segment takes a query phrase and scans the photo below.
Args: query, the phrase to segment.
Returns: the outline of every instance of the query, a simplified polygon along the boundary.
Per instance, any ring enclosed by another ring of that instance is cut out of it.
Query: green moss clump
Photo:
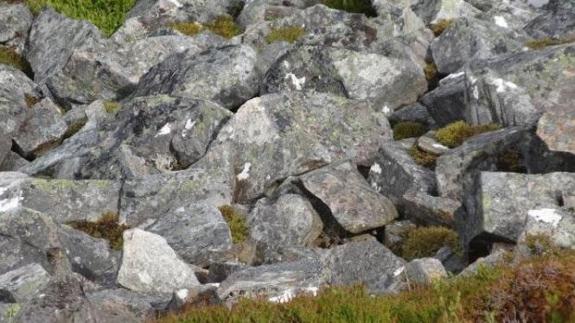
[[[233,18],[229,16],[221,16],[203,26],[207,27],[206,28],[216,34],[229,39],[241,34],[242,30],[235,22]]]
[[[282,41],[293,43],[303,36],[305,34],[305,30],[303,27],[293,26],[287,26],[289,27],[284,27],[273,29],[266,37],[266,42],[271,43],[275,42]]]
[[[437,251],[443,247],[450,247],[455,252],[462,252],[458,235],[455,231],[444,227],[436,226],[429,227],[423,227],[411,229],[407,234],[407,238],[403,243],[401,250],[401,256],[406,259],[409,260],[426,257],[431,257],[435,255]]]
[[[372,5],[371,0],[322,0],[322,4],[334,9],[345,11],[352,13],[361,13],[369,17],[373,17],[377,16],[377,12],[375,10]]]
[[[438,77],[438,72],[436,64],[432,62],[427,62],[424,68],[424,73],[427,81],[432,82],[432,81],[436,81]]]
[[[435,136],[438,142],[450,148],[453,148],[461,145],[466,140],[469,138],[479,134],[496,130],[500,128],[500,126],[495,124],[491,124],[475,126],[472,126],[463,121],[457,121],[446,126],[440,129],[436,132]]]
[[[439,156],[422,150],[417,147],[417,145],[413,145],[408,152],[409,154],[417,164],[427,168],[434,169],[435,169],[437,158],[438,160]]]
[[[88,20],[102,31],[105,35],[109,36],[121,26],[125,19],[127,13],[133,6],[136,0],[115,0],[111,1],[99,0],[25,0],[32,12],[36,14],[40,12],[43,8],[48,6],[53,8],[58,12],[71,18],[78,19]]]
[[[114,114],[118,112],[121,108],[122,107],[120,103],[112,101],[106,101],[103,103],[104,109],[105,111],[110,114]]]
[[[33,74],[30,66],[27,61],[12,48],[3,46],[0,46],[0,64],[9,65],[20,70],[29,76]]]
[[[107,240],[111,248],[115,250],[122,250],[123,244],[123,232],[130,228],[123,224],[119,224],[119,217],[117,213],[112,212],[108,212],[103,214],[101,218],[95,222],[83,221],[73,221],[66,223],[73,228],[84,232],[93,237]]]
[[[180,22],[176,23],[173,23],[168,26],[180,32],[185,35],[189,36],[193,36],[201,32],[204,28],[202,25],[196,22]]]
[[[233,243],[236,244],[246,241],[249,236],[249,231],[245,219],[233,206],[227,205],[223,205],[218,208],[226,221],[230,229]]]
[[[437,22],[437,23],[430,25],[430,28],[436,37],[440,36],[447,28],[453,24],[454,20],[452,19],[442,19]]]
[[[556,254],[559,252],[559,248],[552,242],[550,237],[544,234],[530,234],[525,237],[525,244],[528,248],[530,252],[534,255]]]
[[[546,48],[546,47],[559,45],[569,43],[575,41],[575,37],[563,38],[556,38],[546,37],[544,38],[543,38],[531,40],[525,43],[525,46],[529,48],[534,50]]]
[[[395,140],[400,140],[408,138],[416,137],[420,137],[426,133],[426,129],[424,125],[420,123],[416,122],[407,121],[405,122],[400,122],[396,124],[393,128],[393,134]]]

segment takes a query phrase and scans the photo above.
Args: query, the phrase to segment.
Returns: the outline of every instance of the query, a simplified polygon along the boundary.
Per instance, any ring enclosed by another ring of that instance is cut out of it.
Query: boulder
[[[3,3],[0,7],[0,45],[4,45],[10,47],[15,48],[18,53],[22,53],[26,40],[28,32],[32,23],[33,18],[32,14],[26,5],[22,3],[17,3],[13,4],[9,3]]]
[[[135,317],[135,322],[140,322],[157,318],[158,311],[164,311],[170,299],[169,294],[153,295],[135,292],[122,288],[112,288],[88,292],[86,295],[89,301],[103,312],[112,314],[116,312],[124,313],[118,320],[118,323],[122,323],[121,318],[126,316],[131,317]]]
[[[3,274],[12,270],[15,270],[26,265],[38,262],[39,263],[46,262],[46,253],[36,247],[30,245],[21,239],[9,236],[0,235],[0,273]]]
[[[397,209],[388,198],[377,193],[361,175],[354,164],[348,162],[344,162],[333,166],[327,167],[310,172],[300,177],[305,189],[322,201],[329,209],[336,221],[348,232],[355,234],[382,227],[390,223],[398,217]]]
[[[566,1],[555,1],[552,7],[546,12],[533,19],[524,27],[526,32],[535,39],[549,38],[560,39],[567,39],[575,37],[575,14],[573,5]]]
[[[438,87],[424,95],[420,100],[436,123],[438,127],[442,127],[448,124],[465,119],[465,90],[466,88],[464,72],[451,74],[440,80]]]
[[[137,292],[160,293],[171,293],[176,290],[184,288],[189,288],[200,285],[192,269],[184,262],[180,259],[164,238],[155,234],[144,231],[140,229],[133,229],[123,232],[124,244],[122,262],[118,274],[117,283],[129,289]]]
[[[575,249],[575,212],[559,208],[537,208],[539,209],[528,210],[524,229],[518,239],[518,243],[523,245],[527,244],[530,237],[535,236],[547,236],[552,244],[557,247]]]
[[[36,90],[36,85],[22,72],[8,65],[0,64],[0,133],[3,137],[12,138],[20,133],[20,128],[28,115],[29,104],[39,96]]]
[[[48,284],[50,277],[48,273],[40,264],[34,263],[8,272],[0,276],[0,296],[2,302],[25,303],[34,297]]]
[[[388,248],[396,253],[400,251],[404,241],[407,237],[409,231],[418,227],[414,223],[408,220],[400,220],[402,221],[397,221],[385,226],[384,231],[384,245]]]
[[[430,127],[434,126],[435,122],[431,116],[427,108],[423,105],[419,103],[414,103],[414,104],[406,106],[394,111],[388,118],[391,124],[396,124],[400,122],[408,122],[408,121],[420,123]]]
[[[412,283],[418,285],[426,285],[431,284],[436,281],[445,278],[448,276],[447,272],[442,264],[438,259],[432,258],[422,258],[410,261],[405,267],[405,274],[409,283]]]

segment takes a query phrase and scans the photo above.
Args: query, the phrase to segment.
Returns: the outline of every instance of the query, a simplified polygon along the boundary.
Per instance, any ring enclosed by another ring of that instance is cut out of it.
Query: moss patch
[[[20,70],[29,76],[32,76],[32,71],[30,66],[27,61],[12,48],[3,46],[0,46],[0,64],[10,65]]]
[[[361,13],[369,17],[373,17],[377,16],[377,13],[373,7],[370,0],[322,0],[322,4],[334,9],[345,11],[352,13]]]
[[[440,36],[447,28],[453,24],[454,20],[452,19],[444,19],[440,20],[436,23],[429,26],[429,27],[432,31],[436,37]]]
[[[423,227],[411,229],[407,234],[407,237],[404,242],[401,249],[401,256],[407,260],[426,257],[431,257],[435,255],[437,251],[443,247],[450,247],[455,252],[462,252],[458,235],[455,231],[444,227],[436,226],[432,226],[430,227]]]
[[[284,27],[273,29],[266,37],[266,42],[271,43],[275,42],[282,41],[293,43],[303,36],[305,34],[305,30],[303,27],[293,26],[287,26],[289,27]]]
[[[543,38],[531,40],[525,43],[525,46],[529,48],[534,50],[546,48],[546,47],[559,45],[568,43],[573,42],[575,41],[575,37],[561,38],[556,38],[547,37]]]
[[[435,169],[437,158],[438,160],[439,156],[431,153],[429,153],[418,148],[417,145],[413,145],[408,152],[409,154],[417,164],[427,168],[434,169]]]
[[[118,112],[121,108],[122,107],[120,103],[112,101],[106,101],[103,103],[104,109],[105,111],[110,114],[114,114]]]
[[[472,126],[463,121],[457,121],[446,126],[440,129],[436,132],[435,136],[438,142],[450,148],[453,148],[461,145],[466,140],[469,138],[479,134],[496,130],[500,128],[500,126],[495,124],[491,124],[475,126]]]
[[[218,35],[229,39],[241,34],[242,31],[239,25],[237,25],[232,17],[228,16],[221,16],[208,23],[202,24],[195,22],[181,22],[170,24],[169,27],[174,29],[188,36],[193,36],[207,29],[208,30]]]
[[[133,6],[136,0],[115,0],[111,1],[99,0],[26,0],[27,5],[29,6],[33,13],[37,14],[46,6],[52,7],[58,12],[71,18],[78,19],[88,20],[102,31],[105,35],[109,36],[123,24],[127,13]]]
[[[119,217],[117,213],[107,212],[96,222],[82,221],[73,221],[66,223],[73,228],[84,232],[93,237],[107,240],[111,248],[115,250],[122,250],[123,244],[123,232],[130,228],[123,224],[119,224]]]
[[[193,36],[201,32],[204,28],[202,25],[196,22],[180,22],[176,23],[173,23],[168,26],[180,32],[185,35],[189,36]]]
[[[416,122],[407,121],[405,122],[400,122],[396,124],[393,128],[393,134],[395,140],[400,140],[415,137],[419,137],[426,133],[426,129],[424,125],[420,123]]]
[[[233,243],[236,244],[246,241],[249,236],[249,231],[245,219],[233,206],[227,205],[223,205],[218,208],[226,221],[227,222],[231,232]]]

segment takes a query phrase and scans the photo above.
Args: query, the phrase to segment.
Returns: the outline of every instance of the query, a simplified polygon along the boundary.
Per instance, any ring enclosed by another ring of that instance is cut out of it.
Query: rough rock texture
[[[447,273],[445,269],[440,261],[434,258],[424,258],[420,259],[416,259],[408,263],[405,268],[405,274],[409,283],[420,284],[430,284],[440,279],[447,277]]]
[[[50,278],[50,276],[42,266],[38,264],[31,264],[26,266],[13,270],[2,275],[0,275],[0,291],[2,302],[8,301],[16,303],[24,303],[28,301],[47,285]]]
[[[420,99],[421,103],[425,106],[438,127],[442,127],[453,122],[465,119],[465,78],[464,73],[459,73],[451,74],[439,81],[439,86],[435,89],[427,93]]]
[[[199,284],[193,270],[184,262],[180,259],[164,238],[155,234],[138,229],[133,229],[124,232],[124,243],[122,263],[118,274],[117,283],[133,291],[144,292],[169,293],[182,288],[193,287]]]
[[[517,242],[525,244],[530,237],[535,236],[547,236],[554,245],[563,248],[575,249],[575,215],[572,211],[555,208],[542,208],[534,210],[529,210],[527,213],[527,218],[524,229]]]
[[[16,48],[17,52],[22,53],[25,43],[27,34],[31,26],[33,17],[26,5],[19,3],[14,4],[4,3],[0,7],[0,44],[14,48]]]

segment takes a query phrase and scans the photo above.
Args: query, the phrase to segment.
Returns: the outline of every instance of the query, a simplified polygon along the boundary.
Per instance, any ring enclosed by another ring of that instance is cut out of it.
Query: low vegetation
[[[426,133],[426,129],[424,125],[420,123],[416,122],[407,121],[405,122],[399,122],[393,126],[393,130],[394,140],[400,140],[408,138],[416,137],[420,137]]]
[[[12,48],[3,46],[0,46],[0,64],[5,64],[17,68],[25,73],[29,76],[33,75],[32,74],[31,68],[27,61]]]
[[[330,288],[322,290],[317,297],[303,295],[295,298],[288,303],[276,304],[261,300],[243,300],[231,309],[221,306],[212,306],[196,308],[189,308],[181,313],[163,317],[158,320],[162,323],[225,322],[312,322],[316,323],[331,322],[379,322],[383,323],[464,322],[573,322],[575,318],[575,265],[575,251],[562,251],[561,252],[542,256],[513,265],[503,263],[495,267],[480,267],[475,275],[463,277],[456,277],[437,282],[427,287],[420,286],[396,295],[380,296],[371,296],[361,287]]]
[[[429,27],[432,31],[436,37],[440,36],[447,28],[453,24],[454,20],[450,19],[442,19],[437,22],[433,24],[432,23]]]
[[[529,48],[534,50],[546,48],[546,47],[559,45],[568,43],[573,42],[575,42],[575,36],[571,37],[559,38],[554,38],[548,37],[537,39],[531,40],[525,43],[525,46]]]
[[[524,173],[528,172],[524,164],[522,153],[515,149],[509,149],[502,154],[497,158],[496,165],[498,171],[509,172]]]
[[[102,215],[102,217],[95,222],[83,221],[73,221],[66,223],[73,228],[84,232],[93,237],[107,240],[111,248],[115,250],[122,250],[123,244],[123,232],[130,228],[126,225],[119,223],[119,217],[117,213],[111,212],[107,212]]]
[[[62,14],[75,19],[81,19],[89,21],[100,29],[105,35],[109,36],[121,26],[125,19],[127,13],[133,6],[136,0],[116,0],[112,1],[96,0],[25,0],[33,13],[37,14],[45,7],[49,6]]]
[[[221,213],[228,224],[231,232],[233,244],[237,244],[246,241],[249,236],[249,231],[245,219],[233,206],[228,205],[224,205],[219,207]]]
[[[412,158],[417,164],[430,169],[435,169],[437,158],[438,160],[439,156],[422,150],[415,145],[412,146],[408,152],[409,154]]]
[[[373,17],[377,16],[377,13],[373,7],[370,0],[323,0],[322,3],[327,6],[331,8],[346,11],[352,13],[361,13],[369,17]]]
[[[242,32],[241,28],[235,22],[232,17],[226,16],[221,16],[208,23],[203,24],[196,22],[180,22],[171,24],[168,26],[188,36],[193,36],[205,30],[208,30],[218,35],[228,39],[238,35]]]
[[[463,142],[469,138],[479,134],[496,130],[500,128],[500,126],[496,124],[490,124],[474,126],[470,125],[464,121],[457,121],[446,126],[440,129],[436,132],[435,136],[438,142],[450,148],[454,148],[460,146]]]
[[[271,43],[275,42],[282,41],[293,43],[303,36],[305,33],[305,28],[298,26],[289,26],[273,29],[271,31],[266,37],[266,42]]]
[[[401,255],[405,260],[410,260],[418,258],[431,257],[435,255],[438,250],[444,247],[448,247],[455,252],[458,253],[462,252],[458,235],[454,230],[439,226],[431,226],[429,227],[425,227],[413,228],[407,232],[407,236],[401,248]]]
[[[114,114],[118,112],[121,108],[121,104],[117,102],[113,101],[106,101],[103,103],[104,109],[105,111],[110,114]]]

